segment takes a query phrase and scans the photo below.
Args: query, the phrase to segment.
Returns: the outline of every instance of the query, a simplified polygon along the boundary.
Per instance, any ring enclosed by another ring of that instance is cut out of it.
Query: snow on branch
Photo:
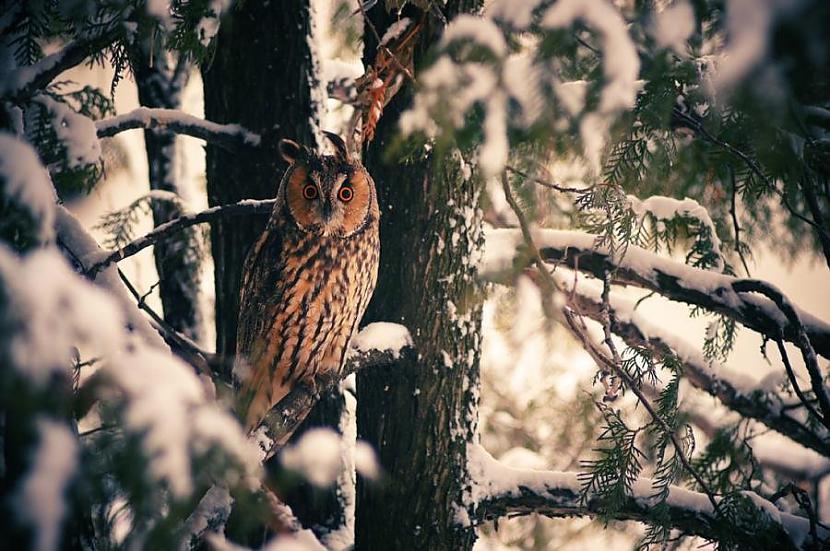
[[[621,257],[613,258],[606,247],[596,246],[597,236],[577,231],[539,229],[533,233],[533,239],[544,261],[568,266],[601,279],[607,271],[613,274],[615,284],[632,285],[654,291],[669,299],[694,305],[726,315],[749,328],[774,340],[781,338],[799,344],[800,328],[767,297],[754,295],[742,290],[740,282],[744,280],[692,267],[635,246],[629,246]],[[521,251],[524,242],[519,229],[494,229],[487,232],[484,257],[479,272],[490,280],[499,280],[524,268],[531,259]],[[830,359],[830,325],[793,305],[794,311],[813,350]]]
[[[81,38],[70,43],[60,50],[45,57],[32,65],[21,67],[0,79],[0,96],[13,101],[19,100],[33,95],[47,86],[61,73],[83,62],[91,53],[99,51],[111,44],[116,39],[116,29],[112,28],[107,32],[90,37]]]
[[[110,137],[126,130],[140,128],[144,129],[161,128],[177,133],[192,136],[229,149],[260,146],[262,142],[261,136],[244,128],[237,124],[220,124],[196,117],[178,110],[157,108],[140,107],[128,113],[96,122],[97,133],[99,138]]]
[[[609,297],[609,305],[611,312],[611,330],[630,346],[646,346],[653,351],[658,358],[670,354],[676,355],[683,363],[683,377],[694,387],[715,397],[727,407],[745,417],[757,420],[786,437],[825,456],[830,457],[830,448],[822,431],[817,432],[782,408],[786,403],[779,395],[766,389],[760,388],[724,367],[711,364],[693,345],[636,312],[631,301],[611,293]],[[601,292],[601,285],[580,278],[575,286],[570,276],[557,274],[560,283],[569,293],[575,309],[581,314],[601,323],[603,319]]]
[[[473,522],[479,523],[508,516],[539,514],[551,517],[584,516],[599,516],[603,507],[596,495],[581,495],[581,485],[576,472],[541,471],[529,469],[516,469],[505,466],[496,460],[480,445],[471,444],[468,448],[468,464],[472,481],[469,497],[469,505]],[[818,527],[819,542],[811,541],[809,520],[779,510],[770,502],[751,492],[742,492],[743,496],[758,509],[765,519],[762,534],[766,541],[771,540],[782,549],[798,549],[828,542],[830,531]],[[712,538],[717,527],[726,521],[716,516],[707,495],[671,485],[666,501],[669,521],[674,528],[686,534]],[[656,504],[654,481],[639,477],[633,485],[631,494],[615,516],[615,520],[649,521],[651,508]],[[753,525],[753,532],[745,534],[747,538],[758,538],[761,527]],[[740,527],[733,523],[729,527],[732,532],[740,531]]]

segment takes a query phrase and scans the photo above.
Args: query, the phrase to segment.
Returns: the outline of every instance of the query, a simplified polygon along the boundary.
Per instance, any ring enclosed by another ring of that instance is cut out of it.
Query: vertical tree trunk
[[[198,265],[184,248],[186,243],[181,239],[158,242],[154,248],[154,257],[159,279],[159,290],[165,319],[172,327],[198,342],[204,335],[202,319],[198,301],[199,283]],[[153,52],[152,40],[146,40],[137,47],[137,62],[134,68],[140,104],[147,107],[176,109],[180,107],[181,88],[187,75],[172,69],[164,52]],[[149,129],[144,131],[146,153],[148,161],[150,189],[166,191],[180,195],[175,172],[176,134],[160,129]],[[166,202],[154,201],[152,205],[154,225],[159,225],[181,214],[178,206]]]
[[[215,55],[203,69],[206,118],[217,122],[237,123],[256,132],[280,138],[287,138],[314,147],[318,112],[313,95],[316,77],[309,42],[311,30],[311,15],[308,1],[304,0],[290,5],[277,2],[243,2],[228,13],[221,23]],[[268,216],[223,219],[211,225],[211,240],[215,271],[217,352],[228,357],[235,353],[241,271],[250,246],[264,229]],[[232,153],[213,146],[207,146],[207,186],[210,206],[249,198],[261,199],[274,197],[286,165],[275,153],[256,152]],[[326,492],[314,491],[306,485],[286,498],[303,524],[321,533],[338,528],[345,521],[335,487]],[[337,392],[324,396],[294,436],[299,437],[308,427],[327,426],[337,429],[342,412],[343,396]],[[311,501],[320,506],[309,507]]]
[[[387,149],[397,131],[397,117],[412,97],[409,84],[386,109],[374,141],[366,152],[365,163],[377,183],[381,209],[381,263],[378,285],[366,319],[400,322],[410,329],[419,355],[418,361],[402,362],[388,370],[375,370],[358,374],[358,434],[376,448],[388,480],[376,485],[359,480],[356,525],[357,549],[407,549],[456,550],[471,549],[475,532],[462,522],[466,515],[461,502],[467,485],[466,444],[473,439],[477,417],[481,308],[472,257],[481,244],[481,215],[477,207],[480,184],[450,155],[428,154],[416,161],[388,160]],[[416,51],[416,68],[440,31],[440,23],[433,15]],[[376,8],[371,15],[381,34],[390,21]],[[449,14],[474,7],[475,3],[450,3],[444,11]],[[370,60],[376,45],[368,32],[366,53]]]
[[[217,37],[215,54],[203,69],[206,118],[221,123],[237,123],[258,133],[271,133],[309,145],[314,145],[313,127],[316,123],[316,108],[311,94],[314,76],[312,56],[309,45],[310,17],[308,1],[303,0],[288,7],[279,2],[245,2],[238,4],[224,17]],[[243,263],[250,246],[264,229],[268,216],[226,218],[211,225],[211,239],[215,270],[217,353],[230,356],[235,353],[240,280]],[[207,151],[207,185],[209,205],[234,202],[248,198],[262,199],[274,197],[286,164],[275,154],[256,152],[232,153],[208,144]]]

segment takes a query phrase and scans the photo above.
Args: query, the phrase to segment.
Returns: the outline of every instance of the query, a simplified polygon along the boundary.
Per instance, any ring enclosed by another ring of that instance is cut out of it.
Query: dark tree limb
[[[671,300],[692,304],[727,316],[747,327],[772,339],[778,339],[783,330],[784,340],[798,344],[802,328],[814,351],[830,359],[830,326],[811,315],[796,308],[802,327],[786,319],[782,322],[780,312],[774,302],[765,298],[754,297],[734,288],[734,284],[742,280],[716,273],[691,267],[631,245],[624,256],[615,258],[605,250],[594,246],[595,236],[581,233],[552,230],[540,230],[533,236],[542,258],[547,262],[561,264],[601,279],[606,271],[611,271],[614,284],[631,285],[654,291]],[[511,273],[516,273],[528,265],[534,258],[526,254],[519,254],[514,257]],[[493,230],[487,238],[514,235],[516,244],[521,242],[518,230]],[[489,278],[499,280],[497,269],[487,274]]]
[[[738,293],[759,293],[771,300],[784,315],[794,335],[793,341],[800,350],[808,372],[810,376],[811,386],[820,407],[822,414],[819,418],[826,427],[830,429],[830,400],[824,382],[824,378],[818,365],[815,351],[806,332],[803,324],[798,313],[787,298],[776,288],[768,283],[758,280],[747,280],[733,281],[732,288]],[[781,331],[779,328],[779,340]]]
[[[704,363],[699,363],[687,357],[681,357],[683,364],[683,377],[694,387],[707,393],[716,398],[727,407],[744,417],[756,420],[794,441],[825,456],[830,458],[830,444],[822,436],[789,415],[779,406],[783,401],[777,396],[773,396],[761,390],[748,394],[737,389],[731,381],[723,377]],[[628,316],[617,313],[613,296],[609,306],[614,314],[611,321],[611,331],[630,346],[647,346],[655,355],[658,360],[669,354],[677,356],[671,343],[656,334],[651,327],[645,332],[636,322],[628,320]],[[596,297],[581,291],[578,286],[570,296],[581,314],[597,321],[602,322],[602,302]]]
[[[360,351],[352,349],[340,372],[325,372],[317,375],[312,386],[300,383],[267,414],[255,433],[259,433],[273,443],[268,455],[273,455],[286,443],[288,439],[299,426],[323,394],[337,385],[347,376],[362,370],[375,367],[393,366],[403,359],[413,360],[416,356],[414,349],[407,346],[398,352],[376,350]]]
[[[577,473],[513,469],[500,464],[479,446],[471,445],[471,461],[479,467],[473,474],[478,498],[472,508],[472,521],[476,523],[508,517],[538,514],[553,518],[579,516],[600,517],[606,511],[597,495],[589,495],[583,499]],[[768,513],[774,506],[757,496],[747,494],[767,521],[763,527],[752,527],[757,531],[741,535],[739,526],[725,524],[726,520],[718,517],[704,494],[672,486],[666,499],[668,518],[672,527],[687,534],[713,538],[720,531],[728,531],[737,538],[743,537],[746,542],[756,540],[761,534],[764,542],[773,541],[780,550],[821,548],[830,537],[830,532],[820,527],[816,532],[819,542],[809,538],[802,540],[801,535],[810,534],[811,527],[808,519],[779,511],[773,516]],[[614,520],[630,520],[648,523],[654,502],[652,481],[640,478],[634,485],[632,494],[614,516]],[[763,528],[762,534],[756,533]]]
[[[87,275],[92,277],[101,270],[114,263],[136,254],[142,250],[159,242],[174,234],[194,225],[212,221],[220,217],[260,215],[266,215],[270,213],[276,200],[244,200],[237,203],[212,207],[198,213],[189,214],[178,217],[158,226],[148,233],[134,240],[123,247],[111,252],[90,266],[87,270]]]

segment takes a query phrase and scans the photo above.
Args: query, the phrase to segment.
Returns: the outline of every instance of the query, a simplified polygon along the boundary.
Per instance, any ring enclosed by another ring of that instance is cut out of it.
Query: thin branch
[[[701,476],[689,461],[683,448],[677,440],[675,432],[655,410],[648,399],[630,375],[617,363],[603,354],[596,346],[587,334],[587,330],[580,316],[581,327],[577,322],[575,311],[566,306],[562,310],[571,332],[579,339],[585,349],[592,351],[591,356],[595,359],[599,358],[606,368],[612,370],[616,375],[635,395],[654,421],[660,426],[662,430],[670,440],[684,468],[697,483],[704,492],[712,505],[714,511],[718,514],[719,506],[713,493]]]
[[[688,352],[691,348],[683,340],[655,324],[633,316],[633,309],[627,300],[612,294],[608,297],[611,316],[611,331],[630,346],[647,346],[658,360],[672,354],[683,362],[683,378],[692,386],[718,399],[723,405],[744,417],[756,420],[786,437],[824,456],[830,457],[830,445],[824,437],[787,414],[788,407],[782,397],[769,391],[746,392],[738,388],[722,369],[712,368],[701,354],[696,356]],[[581,314],[601,323],[603,318],[601,299],[587,289],[584,282],[568,294]]]
[[[795,333],[793,341],[801,351],[805,366],[810,376],[811,385],[822,413],[820,418],[825,426],[830,429],[830,401],[818,363],[815,351],[808,337],[803,324],[797,312],[786,297],[776,288],[768,283],[758,280],[747,280],[733,281],[732,288],[739,293],[759,293],[772,300],[786,318],[788,325]],[[783,328],[779,327],[779,332],[783,334]]]
[[[231,150],[259,147],[262,143],[261,136],[244,128],[237,124],[220,124],[193,116],[178,110],[169,109],[140,107],[126,114],[95,122],[98,138],[111,137],[123,131],[139,128],[143,129],[162,128],[177,133],[195,137]]]
[[[731,199],[730,212],[732,219],[735,238],[734,250],[738,255],[745,270],[747,277],[751,277],[749,268],[741,247],[740,234],[741,230],[737,214],[737,200],[738,188],[734,172],[730,169],[731,185]]]
[[[539,185],[565,193],[576,193],[580,194],[588,192],[593,188],[593,186],[585,188],[576,188],[564,186],[538,178],[531,176],[525,172],[510,165],[506,165],[505,168],[509,171],[514,173],[525,179],[533,182]]]
[[[213,379],[217,378],[217,370],[211,368],[211,359],[215,365],[215,355],[202,350],[192,341],[174,329],[146,303],[145,299],[148,294],[142,295],[119,268],[117,273],[125,286],[137,301],[137,306],[149,315],[155,327],[178,356],[201,373]]]
[[[208,222],[221,217],[269,214],[277,200],[245,200],[235,203],[212,207],[200,212],[181,216],[159,225],[147,234],[137,238],[126,245],[110,253],[90,266],[86,272],[89,277],[93,277],[101,270],[114,263],[134,255],[142,250],[159,242],[191,226]]]

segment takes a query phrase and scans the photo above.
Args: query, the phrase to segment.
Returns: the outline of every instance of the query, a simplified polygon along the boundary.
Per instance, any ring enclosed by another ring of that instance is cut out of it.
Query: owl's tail
[[[256,366],[248,379],[243,383],[240,393],[243,400],[240,406],[240,412],[245,421],[246,432],[250,432],[256,428],[271,408],[284,398],[294,386],[291,381],[283,382],[281,376],[271,374],[267,365]]]

